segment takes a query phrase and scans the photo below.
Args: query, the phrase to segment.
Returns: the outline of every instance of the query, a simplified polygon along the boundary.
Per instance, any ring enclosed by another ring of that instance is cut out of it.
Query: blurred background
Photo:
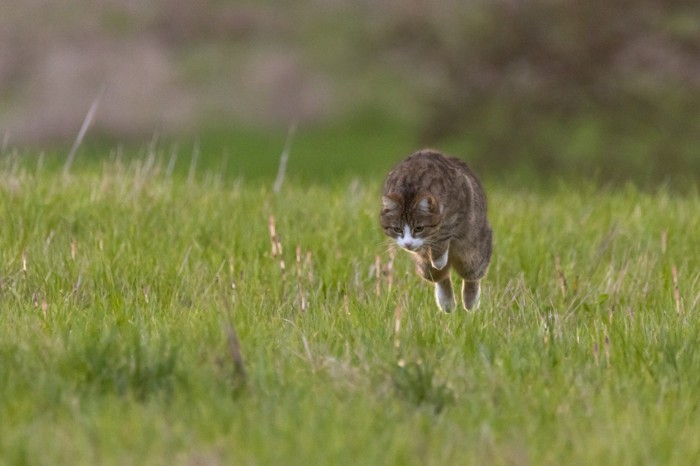
[[[289,127],[296,124],[289,166],[290,175],[315,180],[343,174],[376,174],[420,146],[433,146],[464,158],[487,177],[592,178],[604,183],[693,184],[700,174],[700,3],[696,0],[353,0],[236,0],[23,0],[0,5],[0,132],[4,149],[41,150],[60,155],[71,146],[92,103],[99,97],[99,106],[79,156],[83,159],[96,158],[117,146],[136,153],[155,140],[164,152],[181,152],[180,165],[196,151],[202,165],[249,177],[274,175]]]

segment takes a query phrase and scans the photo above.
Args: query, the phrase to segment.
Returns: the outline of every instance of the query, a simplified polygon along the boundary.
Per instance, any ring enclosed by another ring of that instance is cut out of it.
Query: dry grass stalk
[[[397,351],[400,349],[400,339],[401,323],[403,307],[401,303],[399,302],[395,310],[394,335],[394,346]]]
[[[47,236],[47,237],[44,244],[44,248],[47,249],[51,244],[53,238],[55,234],[55,230],[51,230]]]
[[[689,308],[691,311],[694,310],[700,301],[700,293],[698,293],[693,301],[693,302],[690,308]]]
[[[70,251],[71,259],[74,260],[75,260],[76,252],[77,248],[76,243],[74,239],[71,239],[70,247]]]
[[[556,272],[561,293],[564,298],[566,296],[568,287],[566,279],[562,269],[559,255],[555,255],[555,268]]]
[[[227,341],[229,356],[233,366],[234,384],[234,393],[239,392],[247,387],[247,375],[244,360],[241,352],[240,343],[233,320],[232,304],[224,292],[223,298],[228,316],[226,328]]]
[[[307,272],[307,277],[309,281],[309,282],[313,282],[314,278],[314,273],[312,263],[313,265],[312,259],[312,255],[311,251],[307,251],[304,263],[304,266]]]
[[[84,137],[93,121],[103,95],[107,87],[103,85],[95,99],[92,102],[74,142],[70,150],[63,168],[63,173],[64,177],[68,175],[72,164],[78,149],[82,143]]]
[[[77,295],[80,290],[82,282],[82,275],[81,273],[78,277],[77,281],[74,284],[72,290],[72,296],[77,296]]]
[[[296,124],[291,124],[289,128],[283,151],[280,157],[280,161],[276,178],[273,187],[274,192],[277,193],[280,191],[285,177],[287,164],[290,152],[292,140],[296,131]]]
[[[196,141],[192,151],[192,155],[188,172],[187,180],[187,184],[190,185],[194,182],[198,160],[200,155],[200,150],[199,141]]]
[[[389,260],[384,268],[383,273],[386,278],[388,290],[391,292],[393,284],[393,272],[395,255],[396,253],[394,248],[389,250]]]
[[[240,343],[234,326],[231,321],[227,327],[227,339],[229,350],[229,354],[233,363],[234,373],[237,377],[238,384],[236,388],[239,389],[244,387],[247,382],[247,377],[244,362],[240,348]]]
[[[165,178],[169,180],[173,177],[172,176],[174,170],[178,155],[177,149],[174,145],[171,150],[171,152],[165,172]]]
[[[664,254],[666,253],[668,236],[668,230],[663,230],[660,235],[661,252]]]
[[[26,274],[27,270],[27,257],[26,250],[23,250],[22,253],[22,272]]]
[[[593,353],[596,366],[600,365],[599,364],[599,347],[597,341],[593,346]]]
[[[374,266],[376,282],[375,289],[376,296],[380,296],[381,294],[381,278],[382,274],[381,263],[381,259],[379,255],[375,255],[375,264]]]
[[[302,250],[300,245],[296,245],[296,269],[297,281],[298,297],[300,309],[304,312],[308,309],[308,304],[303,288],[303,278],[302,255]]]
[[[274,259],[278,256],[277,241],[276,229],[275,224],[275,219],[273,215],[269,217],[268,227],[271,243],[271,254]]]
[[[673,294],[675,305],[677,315],[680,315],[681,311],[680,296],[678,280],[678,273],[677,268],[674,264],[672,267],[673,290]]]
[[[229,272],[231,279],[230,283],[231,289],[235,291],[237,287],[236,285],[235,276],[235,272],[234,257],[230,255],[229,262]]]
[[[610,309],[609,312],[609,324],[611,325],[613,324],[614,316],[616,308],[615,304],[613,304]]]
[[[276,225],[274,216],[270,216],[268,225],[269,229],[269,233],[271,242],[271,251],[273,259],[279,259],[280,270],[284,273],[286,268],[283,256],[283,250],[281,241],[277,233],[276,229]]]
[[[348,295],[346,293],[343,297],[343,310],[346,315],[350,315],[350,300]]]
[[[301,338],[302,336],[302,341],[307,357],[310,363],[311,363],[312,369],[315,368],[314,359],[310,350],[310,348],[307,340],[305,336],[302,333]]]
[[[184,257],[179,269],[178,270],[178,277],[182,275],[187,264],[189,256],[191,252],[193,246],[189,246]]]
[[[48,307],[45,297],[41,296],[41,294],[37,292],[33,293],[32,298],[33,304],[35,309],[39,308],[43,311],[42,312],[44,319],[47,315]]]

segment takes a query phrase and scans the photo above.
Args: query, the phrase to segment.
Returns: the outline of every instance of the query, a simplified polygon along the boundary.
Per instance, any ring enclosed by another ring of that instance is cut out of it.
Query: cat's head
[[[399,193],[390,192],[382,196],[382,209],[380,219],[381,225],[386,235],[395,239],[399,246],[410,251],[416,251],[429,244],[438,231],[442,222],[443,207],[434,196],[429,193],[424,193],[408,197]]]

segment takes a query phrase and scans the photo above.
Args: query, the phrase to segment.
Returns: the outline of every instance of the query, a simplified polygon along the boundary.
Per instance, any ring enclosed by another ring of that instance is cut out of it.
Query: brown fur
[[[393,169],[386,178],[382,198],[381,225],[387,235],[395,239],[403,238],[403,227],[408,224],[414,237],[419,238],[424,245],[412,252],[419,275],[428,281],[435,282],[439,307],[448,312],[455,306],[449,272],[452,267],[464,281],[462,289],[462,301],[465,308],[472,309],[478,305],[480,282],[487,270],[492,250],[492,231],[487,218],[487,205],[484,191],[478,178],[463,161],[443,155],[433,150],[422,150],[411,155]],[[447,262],[441,267],[440,258],[447,252]]]

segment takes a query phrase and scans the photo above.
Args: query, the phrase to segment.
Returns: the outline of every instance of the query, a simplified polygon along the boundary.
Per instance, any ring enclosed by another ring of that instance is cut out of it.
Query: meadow
[[[291,174],[277,194],[266,177],[242,178],[179,160],[175,169],[167,152],[148,151],[136,158],[105,157],[98,162],[78,163],[66,174],[47,157],[4,154],[0,174],[0,464],[167,464],[196,465],[241,464],[494,464],[498,465],[589,464],[697,464],[700,459],[700,255],[698,190],[638,189],[631,185],[604,188],[586,181],[533,187],[492,176],[485,179],[495,237],[494,255],[477,312],[441,313],[434,304],[431,287],[416,276],[406,253],[393,251],[377,226],[378,200],[384,165],[358,176],[341,176],[319,184]]]

